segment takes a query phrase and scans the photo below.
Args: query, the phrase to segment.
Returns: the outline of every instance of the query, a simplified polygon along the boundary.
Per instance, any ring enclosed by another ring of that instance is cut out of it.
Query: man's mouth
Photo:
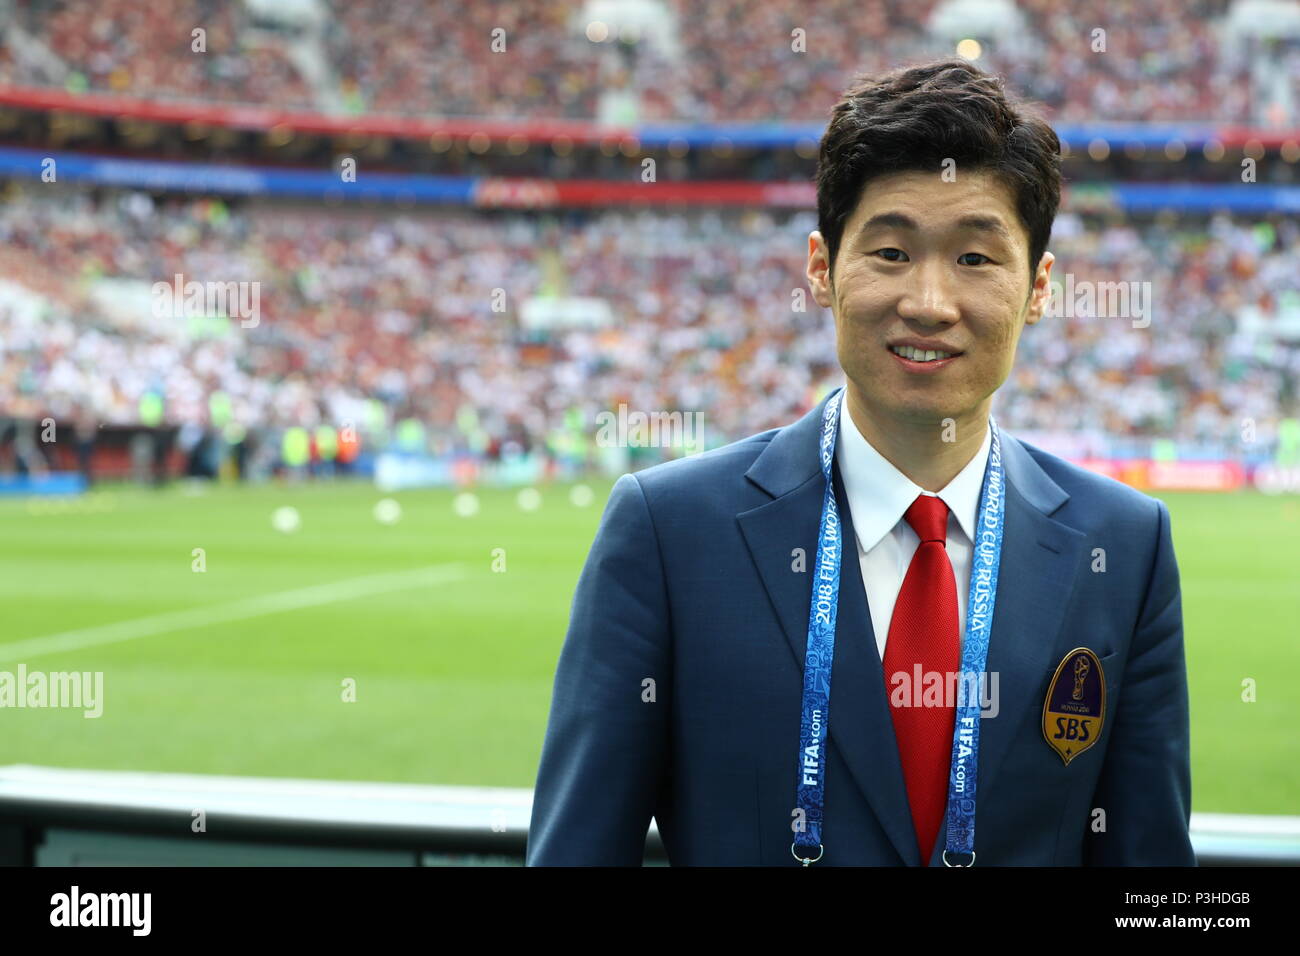
[[[949,352],[933,350],[923,350],[907,346],[890,346],[890,351],[901,357],[912,361],[925,363],[950,358],[962,354],[958,352]]]

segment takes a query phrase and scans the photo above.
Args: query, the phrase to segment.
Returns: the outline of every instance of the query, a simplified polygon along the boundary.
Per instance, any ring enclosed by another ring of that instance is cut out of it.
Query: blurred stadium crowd
[[[635,24],[636,4],[623,4],[619,31],[595,32],[586,27],[602,6],[547,0],[465,3],[454,0],[307,0],[230,3],[201,0],[5,0],[4,46],[0,49],[0,83],[58,86],[155,98],[248,103],[330,112],[519,117],[724,121],[821,121],[854,70],[882,70],[905,60],[951,55],[938,0],[831,0],[799,7],[780,0],[669,0],[641,6],[645,23]],[[1283,39],[1260,47],[1224,28],[1231,0],[1074,0],[1001,0],[984,4],[1000,40],[982,53],[985,67],[1004,74],[1016,90],[1050,107],[1056,120],[1251,120],[1251,109],[1294,109],[1294,102],[1273,103],[1267,88],[1300,88],[1300,44]],[[206,56],[191,56],[193,29],[203,28]],[[505,52],[494,52],[488,42],[494,29],[504,29]],[[1098,25],[1106,30],[1104,53],[1095,50]]]
[[[180,446],[200,450],[211,440],[264,449],[266,462],[394,447],[490,460],[541,449],[552,459],[588,461],[597,414],[619,407],[701,412],[709,446],[794,420],[839,376],[831,317],[807,296],[803,271],[813,212],[691,208],[541,212],[323,204],[10,181],[0,195],[0,471],[41,461],[35,428],[49,417],[85,438],[103,426],[181,428]],[[988,21],[978,61],[1061,123],[1122,120],[1254,123],[1274,130],[1300,127],[1300,23],[1273,36],[1240,26],[1250,0],[984,1],[832,0],[806,7],[776,0],[633,0],[381,3],[376,0],[0,0],[0,84],[346,114],[653,121],[820,123],[853,74],[946,55],[973,17]],[[1245,420],[1257,421],[1266,446],[1272,422],[1300,413],[1300,336],[1273,335],[1276,326],[1300,323],[1300,231],[1294,214],[1195,216],[1169,210],[1154,217],[1063,211],[1052,239],[1055,281],[1151,283],[1150,326],[1136,328],[1129,317],[1060,314],[1024,331],[1013,377],[994,402],[999,422],[1020,434],[1067,434],[1104,456],[1127,438],[1140,456],[1157,437],[1232,455]],[[151,310],[150,288],[175,276],[207,283],[257,283],[260,315],[251,324],[210,315],[160,317]],[[529,322],[528,304],[558,300],[599,302],[603,322]],[[740,152],[761,176],[791,157],[788,148]],[[1156,176],[1175,179],[1189,170],[1155,162]],[[504,29],[505,59],[491,47],[493,29]],[[1270,171],[1289,183],[1294,156]],[[598,21],[601,10],[618,13],[617,31]],[[1106,177],[1104,156],[1085,175]],[[256,147],[240,163],[266,160]]]
[[[374,440],[408,417],[424,424],[436,452],[553,446],[568,431],[592,433],[598,412],[618,407],[701,411],[711,445],[788,422],[804,411],[814,388],[837,375],[831,318],[807,296],[800,312],[807,234],[816,224],[812,213],[698,212],[689,214],[607,211],[568,217],[512,213],[342,211],[286,205],[238,208],[214,199],[179,199],[158,205],[144,193],[12,187],[0,210],[0,266],[38,300],[0,297],[0,390],[12,410],[127,424],[147,418],[143,403],[159,408],[168,422],[203,427],[235,421],[277,437],[287,427],[354,424]],[[1012,379],[996,398],[995,415],[1011,430],[1160,437],[1226,447],[1236,441],[1244,418],[1268,421],[1297,412],[1300,347],[1268,346],[1239,330],[1239,312],[1272,315],[1294,292],[1300,268],[1300,230],[1294,218],[1184,222],[1169,214],[1144,225],[1113,217],[1090,226],[1068,212],[1059,217],[1051,246],[1056,280],[1152,282],[1151,325],[1136,329],[1131,318],[1057,315],[1024,330]],[[147,290],[178,275],[262,282],[257,326],[151,316]],[[519,306],[531,296],[599,297],[609,303],[614,321],[603,327],[525,328]]]

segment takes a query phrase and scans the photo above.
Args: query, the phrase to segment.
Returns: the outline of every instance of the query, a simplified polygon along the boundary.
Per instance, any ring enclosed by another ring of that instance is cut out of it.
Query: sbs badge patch
[[[1069,652],[1058,665],[1048,689],[1044,705],[1042,722],[1043,734],[1048,743],[1061,757],[1065,765],[1090,747],[1099,739],[1105,715],[1106,694],[1104,673],[1097,655],[1091,649],[1080,647]]]

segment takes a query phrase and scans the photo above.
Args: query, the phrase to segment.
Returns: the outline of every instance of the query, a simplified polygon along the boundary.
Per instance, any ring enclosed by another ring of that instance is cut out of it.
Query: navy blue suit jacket
[[[526,858],[528,865],[640,865],[652,816],[673,865],[798,865],[790,852],[797,783],[802,676],[823,484],[817,452],[823,402],[799,421],[712,451],[626,475],[615,483],[577,587],[558,667],[533,803]],[[999,674],[999,711],[981,720],[975,841],[976,865],[1196,865],[1187,830],[1190,813],[1189,724],[1180,585],[1164,503],[1019,441],[1002,430],[1007,510],[999,582],[986,669]],[[826,757],[824,855],[818,865],[921,865],[882,670],[855,550],[851,547],[842,566]],[[1081,645],[1096,652],[1104,671],[1107,703],[1100,739],[1066,766],[1041,731],[1044,698],[1057,663]],[[855,541],[849,508],[836,470],[844,542]],[[942,831],[928,865],[941,865]],[[796,571],[795,549],[803,549],[807,571]]]

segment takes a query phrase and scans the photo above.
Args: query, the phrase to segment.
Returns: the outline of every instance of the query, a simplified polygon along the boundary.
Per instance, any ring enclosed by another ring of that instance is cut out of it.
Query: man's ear
[[[806,276],[815,301],[823,308],[831,307],[833,299],[833,281],[830,274],[830,264],[826,244],[820,232],[814,229],[809,235],[808,261],[806,268]]]
[[[1038,266],[1030,292],[1028,309],[1026,315],[1026,324],[1030,325],[1035,324],[1042,318],[1050,301],[1051,294],[1050,275],[1052,266],[1054,262],[1054,254],[1045,251]]]

